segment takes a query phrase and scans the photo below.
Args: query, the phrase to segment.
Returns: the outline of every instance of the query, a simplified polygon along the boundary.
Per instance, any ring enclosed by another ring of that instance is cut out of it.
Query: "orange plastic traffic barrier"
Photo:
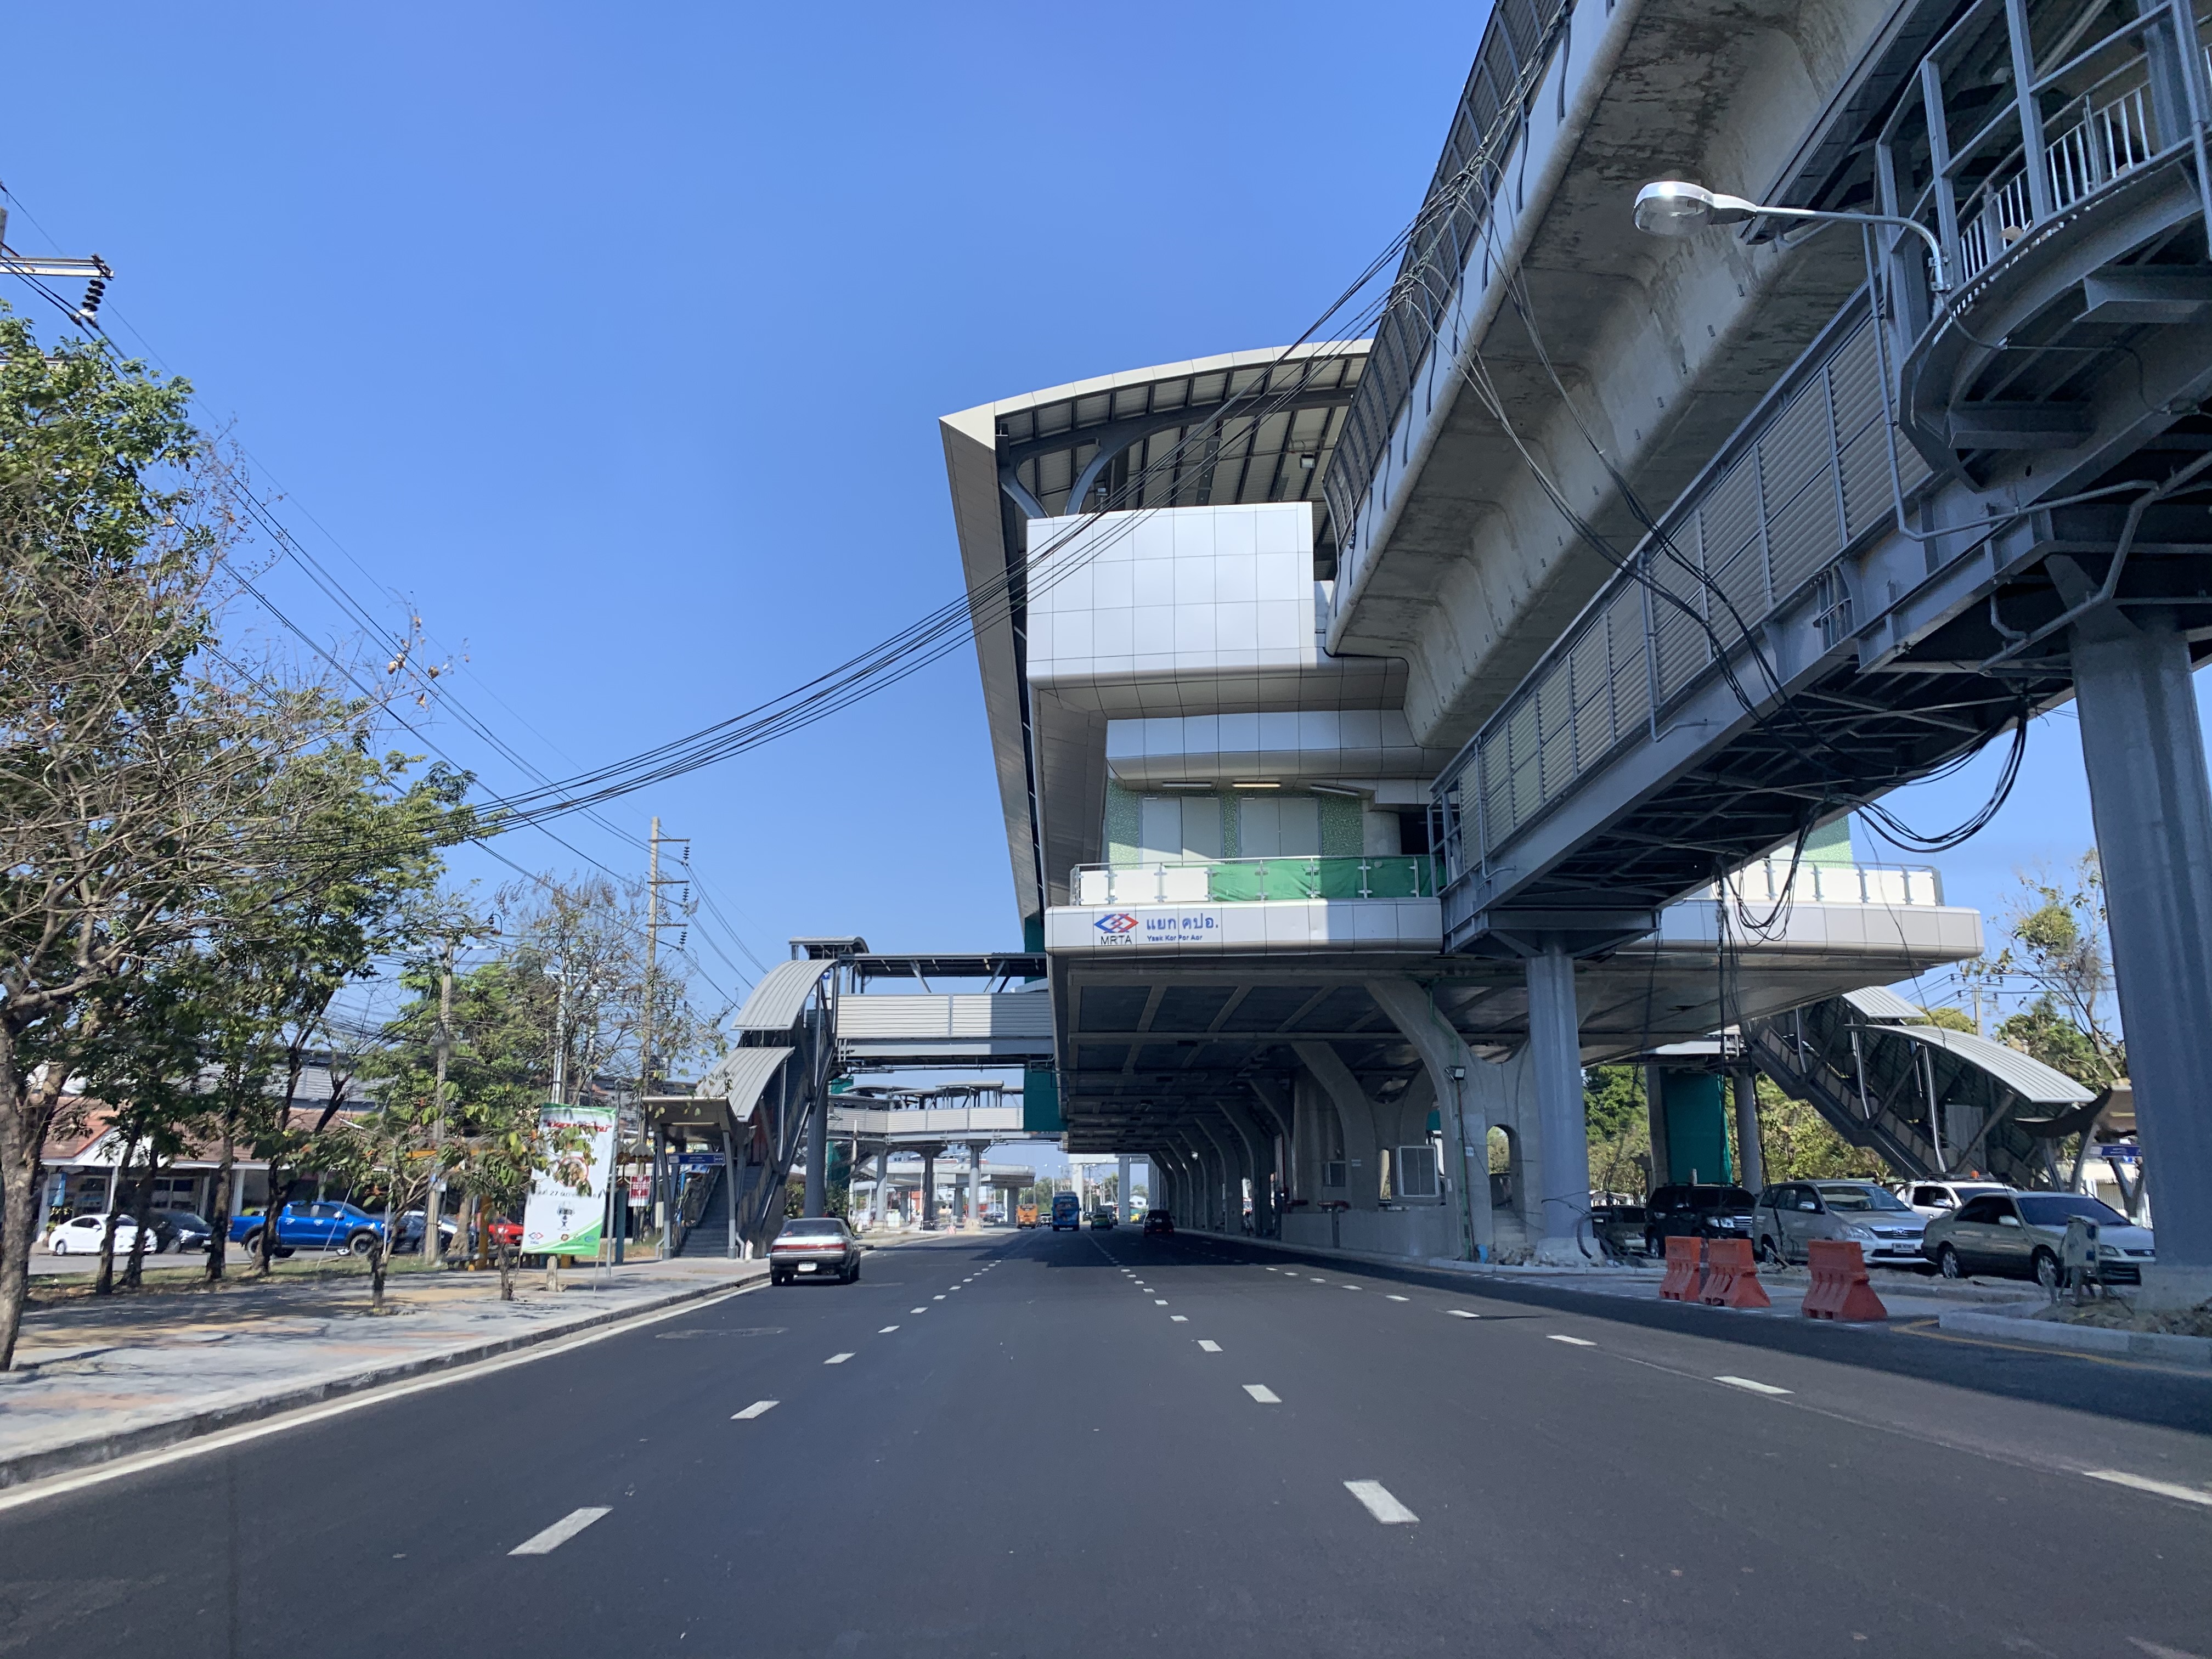
[[[1887,1310],[1871,1286],[1860,1244],[1850,1241],[1814,1240],[1808,1247],[1812,1280],[1801,1310],[1805,1316],[1814,1318],[1850,1321],[1877,1321],[1887,1318]]]
[[[1661,1298],[1681,1301],[1695,1300],[1702,1282],[1702,1248],[1705,1241],[1697,1237],[1669,1237],[1665,1239],[1666,1272],[1660,1288]]]
[[[1753,1248],[1749,1241],[1713,1239],[1707,1243],[1706,1276],[1698,1300],[1707,1305],[1743,1309],[1767,1308],[1772,1304],[1758,1278]]]

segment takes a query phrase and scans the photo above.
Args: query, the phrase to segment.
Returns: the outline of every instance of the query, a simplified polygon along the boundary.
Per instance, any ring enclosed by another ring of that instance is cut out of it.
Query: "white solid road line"
[[[1245,1392],[1255,1401],[1261,1403],[1280,1403],[1279,1397],[1265,1385],[1260,1384],[1243,1384]]]
[[[1388,1294],[1386,1299],[1399,1303],[1407,1303],[1409,1299],[1406,1296],[1395,1294]]]
[[[1559,1334],[1549,1334],[1547,1339],[1573,1346],[1597,1346],[1591,1340]]]
[[[548,1553],[611,1511],[608,1507],[580,1508],[508,1552],[511,1556],[541,1555]]]
[[[1766,1395],[1786,1395],[1793,1391],[1751,1379],[1735,1376],[1719,1376],[1711,1379],[1723,1384]]]
[[[1206,1352],[1217,1353],[1223,1351],[1219,1344],[1211,1340],[1200,1339],[1197,1345]]]
[[[629,1319],[618,1319],[582,1333],[488,1360],[458,1364],[425,1376],[368,1389],[331,1401],[154,1451],[131,1455],[110,1462],[0,1491],[0,1513],[269,1436],[284,1433],[357,1410],[542,1360],[672,1319],[693,1315],[732,1298],[765,1290],[765,1281],[757,1282]]]
[[[830,1357],[823,1362],[825,1365],[842,1364],[855,1356],[851,1352],[840,1352]]]
[[[2212,1492],[2152,1479],[2122,1471],[2091,1469],[2081,1472],[2089,1478],[2200,1505],[2212,1506]]]
[[[898,1325],[893,1324],[880,1328],[878,1334],[881,1334],[892,1333],[900,1328]]]
[[[1370,1480],[1348,1480],[1342,1484],[1382,1524],[1402,1524],[1416,1522],[1419,1517],[1390,1493],[1380,1482]]]
[[[1479,1313],[1456,1309],[1449,1309],[1445,1310],[1449,1316],[1464,1319],[1477,1319],[1482,1316]]]
[[[732,1420],[750,1420],[759,1418],[781,1402],[774,1400],[762,1400],[755,1402],[733,1415]]]

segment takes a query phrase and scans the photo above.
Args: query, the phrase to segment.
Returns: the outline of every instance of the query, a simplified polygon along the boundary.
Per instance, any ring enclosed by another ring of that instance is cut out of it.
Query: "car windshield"
[[[817,1219],[797,1219],[787,1222],[782,1231],[783,1236],[796,1238],[838,1237],[843,1231],[842,1223],[833,1218]]]
[[[1872,1185],[1818,1182],[1817,1190],[1830,1210],[1839,1212],[1907,1212],[1911,1208],[1886,1190]]]
[[[1735,1187],[1694,1188],[1690,1195],[1690,1206],[1698,1211],[1724,1211],[1749,1210],[1753,1207],[1754,1199],[1747,1190]]]
[[[2063,1228],[2070,1218],[2077,1216],[2102,1225],[2128,1225],[2127,1218],[2099,1200],[2077,1194],[2024,1194],[2014,1200],[2025,1220],[2032,1225]]]

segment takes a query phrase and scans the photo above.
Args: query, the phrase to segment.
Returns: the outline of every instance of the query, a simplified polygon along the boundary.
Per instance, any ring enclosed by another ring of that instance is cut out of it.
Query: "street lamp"
[[[1903,216],[1785,207],[1757,204],[1741,198],[1715,192],[1687,181],[1665,180],[1648,184],[1638,192],[1632,213],[1638,228],[1657,236],[1686,237],[1706,228],[1741,223],[1761,217],[1778,217],[1814,221],[1885,225],[1910,230],[1920,237],[1929,247],[1933,269],[1932,289],[1938,294],[1948,293],[1950,285],[1941,242],[1927,227]]]

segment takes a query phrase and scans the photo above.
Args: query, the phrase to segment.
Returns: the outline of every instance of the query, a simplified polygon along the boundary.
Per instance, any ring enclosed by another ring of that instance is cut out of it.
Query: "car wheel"
[[[248,1233],[237,1242],[240,1249],[249,1256],[258,1254],[260,1234],[258,1230]]]
[[[2048,1293],[2055,1294],[2063,1286],[2063,1276],[2056,1255],[2046,1249],[2037,1249],[2032,1257],[2032,1271],[2036,1282]]]
[[[846,1280],[848,1284],[859,1282],[861,1275],[861,1263],[856,1259],[850,1267]]]
[[[57,1231],[49,1241],[48,1249],[51,1255],[58,1256],[69,1255],[65,1239],[60,1232]]]
[[[348,1249],[355,1256],[366,1258],[376,1249],[378,1240],[374,1233],[364,1231],[354,1234],[348,1243]]]
[[[1966,1276],[1957,1252],[1952,1245],[1946,1243],[1939,1247],[1937,1257],[1937,1271],[1943,1279],[1959,1281]]]

